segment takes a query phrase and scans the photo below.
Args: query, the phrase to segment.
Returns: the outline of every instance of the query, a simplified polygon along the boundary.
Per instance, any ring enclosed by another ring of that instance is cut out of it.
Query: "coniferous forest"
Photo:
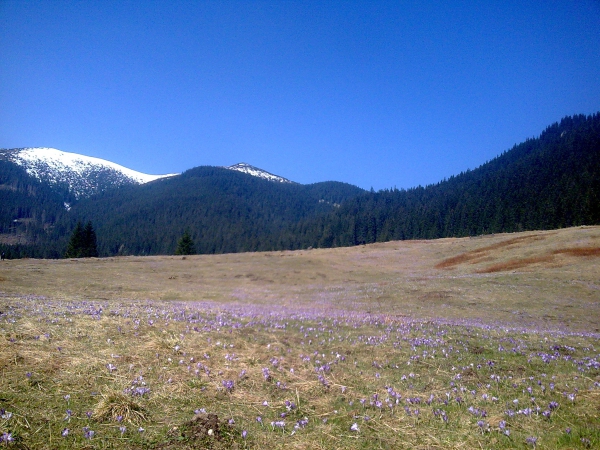
[[[178,176],[140,185],[124,186],[78,200],[69,198],[65,187],[44,185],[13,164],[0,160],[0,222],[1,248],[8,257],[63,257],[78,223],[93,223],[99,256],[126,255],[174,254],[185,232],[199,254],[347,246],[392,240],[423,239],[600,224],[600,112],[591,116],[579,115],[565,118],[550,126],[537,137],[517,145],[476,169],[464,172],[430,186],[369,192],[345,183],[327,182],[312,184],[276,183],[219,167],[196,167]],[[68,198],[70,209],[64,207]]]

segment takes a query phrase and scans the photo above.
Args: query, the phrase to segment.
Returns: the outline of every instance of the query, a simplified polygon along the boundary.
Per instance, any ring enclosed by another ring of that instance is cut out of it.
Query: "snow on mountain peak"
[[[135,171],[109,161],[98,158],[85,156],[80,154],[66,152],[52,148],[23,148],[5,151],[11,161],[21,166],[31,175],[41,180],[55,184],[67,184],[69,188],[77,198],[103,190],[107,185],[140,184],[175,175],[176,174],[160,175],[150,175]]]
[[[293,182],[281,176],[275,175],[251,165],[243,162],[230,166],[224,168],[237,171],[244,173],[271,181],[285,183],[293,183]]]

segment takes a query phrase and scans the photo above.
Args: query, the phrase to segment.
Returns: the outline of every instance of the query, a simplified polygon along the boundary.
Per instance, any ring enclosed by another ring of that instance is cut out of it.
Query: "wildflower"
[[[354,431],[359,432],[360,431],[357,423],[355,421],[355,424],[354,422],[350,428],[351,431]]]
[[[526,439],[526,443],[535,447],[537,442],[537,438],[532,436],[527,438]]]
[[[88,427],[87,426],[83,428],[84,433],[84,437],[87,439],[92,439],[95,434],[95,432]]]
[[[126,431],[126,427],[124,426],[120,426],[119,429],[121,433],[122,436]]]
[[[282,428],[282,430],[285,426],[285,421],[273,421],[272,420],[271,425],[274,430],[275,427]]]
[[[268,368],[263,368],[262,370],[263,376],[266,382],[271,380],[271,376]]]
[[[4,442],[8,443],[10,442],[14,442],[14,438],[11,433],[4,432],[0,437],[0,442]]]
[[[296,408],[296,407],[295,403],[288,400],[285,401],[286,408],[289,412],[290,411]]]
[[[64,428],[61,433],[61,434],[63,437],[67,437],[68,436],[70,431],[69,428]]]
[[[142,427],[139,427],[138,430],[138,432],[142,433],[146,430]]]
[[[309,422],[307,417],[303,417],[305,418],[298,420],[295,426],[294,425],[294,429],[304,428]]]
[[[263,423],[262,420],[261,416],[257,416],[256,421],[262,424]]]
[[[242,438],[245,439],[247,438],[247,430],[243,430],[241,434]]]
[[[232,380],[222,380],[222,384],[228,393],[229,392],[233,391],[234,387],[234,381]]]

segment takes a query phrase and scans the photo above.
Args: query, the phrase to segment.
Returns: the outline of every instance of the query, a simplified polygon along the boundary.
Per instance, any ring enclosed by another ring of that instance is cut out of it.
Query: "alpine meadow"
[[[475,169],[424,187],[367,191],[340,181],[302,185],[245,164],[228,167],[202,167],[150,179],[109,164],[69,155],[80,166],[25,160],[24,154],[41,155],[44,149],[1,149],[0,154],[0,249],[5,257],[0,263],[0,447],[19,449],[460,449],[600,449],[600,115],[567,117]]]

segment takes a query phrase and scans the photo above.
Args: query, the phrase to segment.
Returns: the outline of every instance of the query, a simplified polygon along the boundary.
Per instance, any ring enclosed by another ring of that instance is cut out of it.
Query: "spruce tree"
[[[83,228],[81,222],[77,222],[76,226],[72,233],[67,249],[65,253],[65,258],[78,258],[82,256],[81,251],[84,245]]]
[[[65,255],[66,258],[98,257],[98,256],[96,235],[90,220],[84,228],[81,222],[78,222],[71,236]]]
[[[97,241],[95,232],[92,225],[91,221],[88,222],[83,230],[83,242],[84,246],[83,253],[83,257],[98,257],[97,245]]]
[[[192,255],[196,253],[195,246],[193,241],[188,231],[186,230],[181,238],[178,242],[177,248],[175,252],[176,255]]]

